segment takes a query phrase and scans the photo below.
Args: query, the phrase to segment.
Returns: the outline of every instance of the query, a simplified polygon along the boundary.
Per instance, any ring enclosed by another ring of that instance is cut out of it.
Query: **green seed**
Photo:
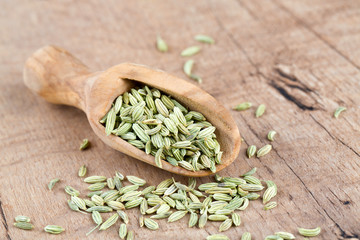
[[[239,111],[243,111],[249,109],[252,105],[252,103],[250,102],[244,102],[242,103],[237,105],[233,107],[233,110]]]
[[[262,105],[259,105],[255,113],[256,118],[260,117],[261,116],[265,113],[266,107],[264,104],[260,104]]]
[[[239,214],[235,213],[233,213],[232,216],[232,221],[235,226],[240,226],[241,222],[241,219]]]
[[[277,204],[276,202],[270,202],[266,204],[265,204],[263,208],[265,210],[269,210],[274,208],[278,205]]]
[[[166,52],[168,51],[168,47],[165,41],[159,36],[157,36],[157,40],[156,44],[157,48],[160,52]]]
[[[335,110],[334,115],[334,117],[337,118],[339,117],[340,113],[342,113],[342,112],[347,110],[347,108],[345,107],[339,107]]]
[[[195,40],[203,43],[214,44],[215,42],[215,40],[209,36],[200,34],[196,35],[194,38]]]
[[[64,231],[66,230],[63,227],[55,225],[47,225],[44,229],[45,232],[52,234],[59,234],[63,232]]]
[[[264,146],[257,151],[257,157],[261,157],[267,154],[271,151],[272,147],[272,146],[268,144]]]
[[[299,233],[303,236],[309,237],[313,237],[318,236],[321,232],[321,228],[319,227],[312,229],[298,228]]]
[[[192,73],[192,69],[194,64],[194,60],[190,59],[191,60],[187,60],[184,65],[183,68],[184,73],[188,76],[190,76]]]
[[[52,190],[56,183],[60,181],[60,179],[58,178],[54,178],[56,179],[53,179],[49,182],[48,187],[50,191]]]
[[[117,213],[126,225],[127,224],[129,223],[129,219],[127,214],[123,211],[117,211]]]
[[[65,186],[64,191],[65,189],[65,192],[71,196],[79,196],[80,194],[81,193],[72,187],[70,186]]]
[[[127,233],[127,228],[126,224],[122,223],[120,226],[119,231],[119,236],[122,240],[123,239],[126,237]]]
[[[107,180],[108,179],[104,176],[91,176],[86,178],[85,177],[84,182],[89,183],[94,183],[103,182]]]
[[[134,240],[134,232],[132,231],[128,231],[127,237],[126,240]]]
[[[128,181],[132,183],[133,184],[137,185],[142,186],[146,184],[146,181],[145,180],[135,176],[127,176]]]
[[[80,150],[84,150],[88,148],[90,144],[89,140],[87,139],[83,139],[83,141],[80,146],[79,149]]]
[[[151,230],[157,230],[159,227],[158,223],[152,219],[148,218],[144,218],[144,223],[147,228]]]
[[[213,234],[215,235],[211,235],[206,238],[206,240],[230,240],[226,235],[218,234]]]
[[[231,227],[233,222],[232,223],[232,219],[226,219],[224,222],[223,221],[219,227],[219,232],[222,232],[227,230]]]
[[[293,234],[286,232],[276,232],[275,235],[279,236],[284,239],[287,240],[295,239],[295,236]]]
[[[109,228],[110,227],[115,224],[119,217],[119,215],[117,214],[115,214],[110,217],[103,223],[102,224],[99,229],[100,230],[105,230]]]
[[[270,131],[269,132],[267,136],[268,140],[270,141],[274,141],[274,138],[277,133],[275,132],[277,131],[272,130]]]
[[[17,222],[13,224],[15,225],[14,226],[20,229],[27,230],[32,230],[34,227],[31,223],[27,222]]]
[[[244,232],[241,238],[241,240],[251,240],[251,234],[249,232],[245,232],[245,234]]]
[[[169,216],[168,221],[169,222],[174,222],[179,220],[185,216],[188,211],[177,211],[173,213]]]
[[[198,53],[199,51],[200,53],[201,47],[199,46],[193,46],[189,47],[185,49],[181,52],[181,56],[186,57],[192,56]]]
[[[84,177],[86,175],[87,171],[87,169],[85,165],[83,165],[79,168],[78,172],[78,176],[80,177]]]
[[[263,203],[266,204],[268,202],[277,194],[276,187],[272,186],[270,187],[268,187],[264,193],[263,196]]]
[[[16,216],[15,219],[16,222],[30,222],[30,218],[26,216],[18,215],[20,216]]]
[[[115,126],[116,116],[114,109],[115,108],[110,108],[112,109],[108,112],[106,122],[105,132],[107,136],[109,136],[113,130]]]
[[[256,173],[257,168],[255,166],[254,168],[242,175],[242,177],[253,175],[255,173]],[[255,150],[256,152],[256,149]]]

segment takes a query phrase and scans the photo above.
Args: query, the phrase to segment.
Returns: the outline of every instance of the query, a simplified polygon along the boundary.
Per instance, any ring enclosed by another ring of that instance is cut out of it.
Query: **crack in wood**
[[[2,205],[1,199],[0,201],[0,214],[3,220],[2,223],[3,221],[3,225],[6,231],[6,236],[8,240],[11,240],[11,238],[8,231],[8,226],[6,218],[4,212]]]
[[[349,149],[356,155],[359,157],[360,157],[360,154],[354,150],[351,146],[349,146],[344,142],[340,139],[336,137],[333,136],[321,123],[314,118],[314,116],[310,115],[313,120],[323,129],[324,129],[331,138],[338,141],[343,145]]]
[[[354,233],[347,234],[340,226],[330,215],[325,208],[321,206],[320,202],[316,199],[314,195],[306,185],[302,179],[300,177],[292,168],[286,161],[278,152],[276,149],[273,149],[273,150],[277,155],[279,158],[283,160],[283,161],[287,166],[299,180],[302,183],[306,190],[311,196],[315,201],[317,204],[323,211],[329,219],[333,222],[340,232],[340,236],[344,239],[349,238],[359,239],[359,235],[357,234],[352,234]]]
[[[271,81],[269,85],[278,91],[284,98],[293,103],[298,107],[303,110],[313,111],[318,109],[312,106],[309,106],[304,104],[299,100],[286,91],[285,88],[284,88],[279,85],[274,81]],[[286,86],[291,86],[287,84],[286,84]]]

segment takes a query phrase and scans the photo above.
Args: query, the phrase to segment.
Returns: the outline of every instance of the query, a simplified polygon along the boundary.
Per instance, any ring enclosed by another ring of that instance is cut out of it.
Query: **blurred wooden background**
[[[65,48],[94,70],[101,70],[122,62],[134,62],[158,68],[183,78],[182,65],[187,60],[179,55],[182,49],[198,43],[193,40],[195,34],[208,34],[216,39],[216,45],[204,45],[201,53],[193,57],[197,63],[195,72],[203,77],[202,87],[230,109],[233,105],[245,101],[267,105],[266,115],[258,119],[254,119],[254,109],[243,112],[232,112],[244,141],[240,154],[233,164],[220,174],[235,177],[253,167],[258,167],[258,176],[263,179],[273,179],[278,185],[277,208],[264,212],[260,201],[253,202],[247,210],[241,213],[243,224],[224,233],[232,239],[239,239],[243,232],[250,231],[256,240],[280,230],[296,233],[298,227],[322,227],[324,232],[316,239],[360,239],[360,143],[360,1],[326,0],[289,0],[259,1],[248,0],[118,1],[35,1],[3,0],[0,4],[0,88],[0,239],[85,239],[85,233],[94,226],[90,217],[70,211],[65,203],[68,198],[62,188],[69,184],[82,190],[87,187],[77,178],[77,170],[83,163],[89,167],[89,174],[112,176],[115,170],[131,175],[143,176],[153,185],[173,175],[126,156],[104,145],[92,132],[85,115],[79,110],[69,107],[51,105],[31,93],[23,84],[22,71],[25,60],[38,48],[50,44]],[[131,229],[135,230],[136,239],[203,239],[218,232],[219,223],[208,223],[205,229],[187,228],[188,216],[177,223],[166,224],[166,220],[159,221],[160,230],[154,231],[137,227],[138,210],[131,210]],[[251,144],[261,146],[267,143],[266,133],[273,129],[278,132],[270,154],[260,159],[245,157],[246,147]],[[21,214],[32,217],[35,229],[29,232],[13,228],[14,217]],[[95,232],[87,239],[117,239],[119,223],[105,232]],[[46,235],[41,229],[48,224],[57,224],[65,227],[67,231],[57,236]],[[170,47],[169,53],[159,53],[155,47],[156,34],[161,34]],[[85,136],[91,140],[92,148],[81,153],[77,148]],[[47,182],[56,176],[62,179],[52,192],[47,190]],[[340,105],[349,108],[337,120],[333,116],[333,112]],[[280,73],[276,67],[280,64],[290,70],[289,74]],[[202,182],[211,181],[210,177],[198,180]],[[186,178],[175,176],[177,180],[187,181]]]

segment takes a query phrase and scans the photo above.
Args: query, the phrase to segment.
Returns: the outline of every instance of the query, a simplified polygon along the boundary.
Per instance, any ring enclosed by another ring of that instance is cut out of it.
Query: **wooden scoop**
[[[104,126],[98,122],[108,111],[116,97],[136,86],[147,85],[157,88],[172,96],[181,103],[191,109],[202,113],[216,128],[216,136],[223,152],[222,164],[215,167],[219,171],[231,164],[237,156],[240,148],[240,135],[236,124],[228,111],[210,95],[198,87],[186,81],[159,70],[152,69],[141,65],[125,63],[114,66],[105,71],[95,72],[90,72],[88,68],[68,52],[60,48],[52,46],[46,46],[36,51],[26,62],[24,72],[24,81],[27,87],[51,103],[68,105],[76,107],[84,111],[93,130],[101,140],[111,147],[126,154],[156,167],[154,157],[135,147],[115,135],[106,136]],[[213,173],[208,170],[194,172],[174,166],[163,160],[162,168],[167,171],[182,175],[195,177],[206,176]]]

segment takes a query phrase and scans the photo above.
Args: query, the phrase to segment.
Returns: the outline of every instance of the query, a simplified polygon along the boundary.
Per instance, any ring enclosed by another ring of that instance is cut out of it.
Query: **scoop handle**
[[[65,50],[54,46],[45,46],[37,51],[27,59],[24,69],[24,82],[27,87],[37,94],[41,96],[46,100],[51,103],[68,105],[76,107],[83,110],[85,109],[85,97],[84,93],[86,81],[90,74],[89,69],[79,60]]]

